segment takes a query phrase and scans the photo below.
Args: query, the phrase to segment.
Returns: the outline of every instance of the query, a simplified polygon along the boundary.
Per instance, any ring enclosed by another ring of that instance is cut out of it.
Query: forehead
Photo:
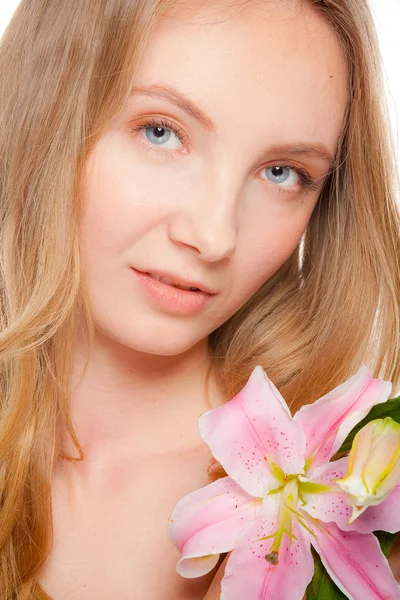
[[[134,82],[137,86],[166,83],[182,91],[201,107],[216,123],[222,137],[226,127],[245,119],[249,122],[268,121],[268,133],[272,138],[270,143],[292,141],[294,125],[298,136],[311,140],[323,136],[325,142],[333,148],[341,125],[348,96],[347,68],[341,45],[329,25],[308,3],[295,0],[219,1],[200,3],[188,2],[175,4],[159,23],[154,31],[141,64],[136,72]]]

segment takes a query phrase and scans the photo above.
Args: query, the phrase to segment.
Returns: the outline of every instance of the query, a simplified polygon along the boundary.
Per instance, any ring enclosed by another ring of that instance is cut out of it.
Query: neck
[[[94,464],[111,465],[118,459],[143,458],[179,451],[204,444],[198,430],[197,422],[199,415],[220,403],[213,376],[211,382],[209,403],[205,393],[204,384],[206,372],[209,365],[208,340],[204,340],[186,352],[177,356],[160,356],[142,353],[96,335],[87,368],[83,373],[86,362],[86,348],[82,342],[78,341],[74,350],[71,383],[70,414],[79,441],[84,451],[86,465]],[[64,436],[63,451],[70,456],[77,457],[78,453],[68,436]]]

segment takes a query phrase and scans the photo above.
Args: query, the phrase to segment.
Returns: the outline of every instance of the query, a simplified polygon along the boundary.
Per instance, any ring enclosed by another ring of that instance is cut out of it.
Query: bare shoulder
[[[130,600],[135,589],[135,600],[148,600],[161,597],[165,600],[203,600],[217,571],[217,566],[205,576],[193,579],[185,579],[176,572],[176,565],[180,555],[167,538],[167,522],[176,502],[186,494],[209,483],[207,475],[208,453],[194,450],[183,453],[170,460],[166,458],[138,462],[118,471],[114,470],[109,481],[71,493],[64,480],[53,486],[54,545],[48,560],[37,581],[49,594],[53,600],[107,600],[112,597]],[[224,560],[223,554],[218,565]]]

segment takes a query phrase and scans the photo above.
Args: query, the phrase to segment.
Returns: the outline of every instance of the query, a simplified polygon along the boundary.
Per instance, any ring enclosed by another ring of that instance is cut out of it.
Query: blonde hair
[[[65,425],[82,460],[84,456],[68,412],[71,350],[76,333],[82,328],[92,345],[94,328],[89,300],[79,262],[78,230],[80,221],[79,180],[89,153],[127,97],[134,73],[155,24],[178,2],[171,0],[99,0],[68,2],[64,0],[22,0],[0,44],[0,328],[0,597],[5,600],[50,599],[35,580],[52,546],[51,481],[53,467],[61,451],[61,427]],[[227,401],[242,388],[255,365],[261,364],[293,409],[312,401],[350,377],[364,361],[376,377],[392,380],[395,391],[400,382],[399,371],[399,221],[395,195],[395,168],[382,85],[380,59],[373,22],[365,0],[308,0],[328,20],[342,43],[347,58],[352,96],[339,144],[335,166],[326,183],[303,238],[303,255],[299,247],[277,273],[230,319],[209,336],[210,370],[216,373],[221,392]]]

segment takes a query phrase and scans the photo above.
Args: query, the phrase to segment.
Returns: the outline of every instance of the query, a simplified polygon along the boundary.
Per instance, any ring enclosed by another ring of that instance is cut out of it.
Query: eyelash
[[[139,131],[143,129],[154,127],[158,127],[170,130],[174,133],[183,144],[188,135],[183,133],[183,129],[176,126],[171,122],[162,118],[158,118],[150,117],[143,123],[132,129],[132,131]],[[169,154],[173,151],[170,151],[161,150],[161,154]],[[160,149],[154,148],[155,152],[160,152]]]
[[[178,138],[180,142],[184,143],[188,136],[183,131],[183,129],[176,126],[172,122],[162,118],[156,118],[152,117],[146,119],[146,121],[130,130],[133,131],[138,132],[144,129],[154,127],[160,127],[172,131]],[[313,179],[307,171],[299,167],[288,164],[280,164],[278,165],[272,165],[268,167],[264,167],[264,169],[276,166],[293,169],[299,176],[303,187],[306,191],[317,191],[319,187],[315,179]],[[159,154],[172,156],[172,150],[167,151],[154,147],[148,147]],[[278,185],[277,186],[278,192],[287,193],[291,193],[290,190],[286,190]]]

